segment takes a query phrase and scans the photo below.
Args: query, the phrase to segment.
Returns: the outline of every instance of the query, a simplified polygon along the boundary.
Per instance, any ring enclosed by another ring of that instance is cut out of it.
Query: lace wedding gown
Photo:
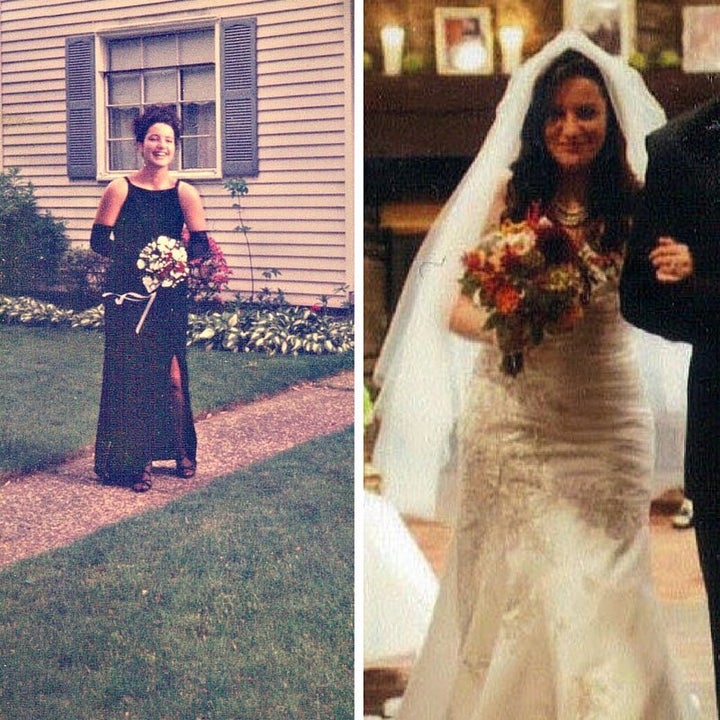
[[[403,720],[677,720],[691,716],[670,659],[651,577],[648,522],[652,465],[652,418],[645,405],[629,327],[620,317],[616,288],[607,286],[597,292],[582,322],[572,332],[548,338],[526,356],[524,369],[515,379],[501,374],[496,348],[481,351],[473,382],[474,389],[459,422],[459,460],[461,468],[460,510],[455,539],[426,641],[414,669],[398,716]]]

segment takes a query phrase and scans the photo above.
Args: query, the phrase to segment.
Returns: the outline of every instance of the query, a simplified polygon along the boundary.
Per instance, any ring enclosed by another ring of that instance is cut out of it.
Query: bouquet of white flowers
[[[175,287],[187,279],[189,272],[189,268],[187,252],[182,242],[176,239],[161,235],[149,243],[141,250],[137,262],[138,269],[146,271],[141,280],[149,295],[142,295],[132,292],[120,294],[104,293],[103,296],[115,296],[115,302],[120,305],[126,300],[138,302],[144,299],[148,301],[134,332],[139,334],[149,311],[155,299],[158,289],[162,287],[169,288]]]
[[[162,235],[149,243],[141,250],[137,263],[138,268],[145,271],[142,281],[149,294],[148,302],[136,328],[136,333],[140,332],[145,319],[154,301],[157,291],[161,287],[171,288],[176,286],[187,279],[189,270],[187,252],[182,243],[176,239]]]

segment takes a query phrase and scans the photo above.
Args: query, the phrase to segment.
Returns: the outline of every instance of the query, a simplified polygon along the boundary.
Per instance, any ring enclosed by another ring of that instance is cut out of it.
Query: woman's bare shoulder
[[[95,219],[96,223],[113,226],[128,195],[128,184],[125,178],[116,178],[106,187],[99,204]]]
[[[178,180],[177,189],[178,187],[178,193],[181,199],[194,199],[199,198],[199,194],[196,188],[190,183],[184,180]]]
[[[206,229],[205,213],[201,197],[195,187],[184,181],[178,181],[178,197],[185,219],[186,225],[190,231],[198,231]]]
[[[123,201],[127,197],[128,191],[128,180],[124,177],[120,177],[112,180],[106,188],[104,193],[106,197],[113,199],[119,199]]]

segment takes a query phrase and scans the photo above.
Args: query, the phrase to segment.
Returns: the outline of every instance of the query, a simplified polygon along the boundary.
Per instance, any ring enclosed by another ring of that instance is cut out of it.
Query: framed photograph
[[[563,10],[564,18],[564,27],[578,29],[582,31],[597,44],[611,54],[628,59],[634,49],[635,33],[635,0],[564,0]]]
[[[435,44],[437,73],[442,74],[491,74],[493,70],[493,39],[492,16],[490,7],[471,8],[449,7],[436,7],[435,12]]]
[[[682,64],[683,70],[688,73],[713,73],[720,72],[720,6],[684,6],[683,11],[683,21],[682,44],[683,53]]]

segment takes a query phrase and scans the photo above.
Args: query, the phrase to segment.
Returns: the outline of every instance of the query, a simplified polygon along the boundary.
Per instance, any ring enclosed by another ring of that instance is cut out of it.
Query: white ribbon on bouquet
[[[107,292],[103,293],[101,297],[114,297],[114,302],[118,305],[122,305],[125,300],[132,302],[140,302],[143,300],[148,300],[146,305],[135,329],[135,333],[139,334],[149,311],[155,299],[156,291],[152,291],[149,295],[144,295],[134,292],[128,292],[120,294]]]

